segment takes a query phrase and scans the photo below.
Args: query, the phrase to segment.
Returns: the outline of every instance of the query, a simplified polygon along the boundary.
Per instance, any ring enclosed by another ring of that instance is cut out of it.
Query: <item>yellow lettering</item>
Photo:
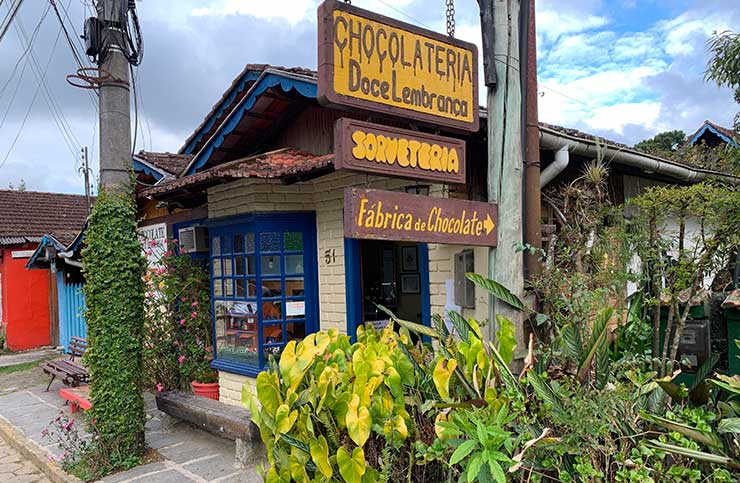
[[[422,143],[419,150],[418,159],[418,164],[419,168],[426,170],[430,170],[430,150],[431,146],[427,143]]]
[[[418,151],[421,146],[420,142],[411,139],[408,143],[410,155],[409,156],[409,166],[416,168],[418,161]]]
[[[358,213],[357,224],[358,226],[362,227],[363,225],[363,216],[366,211],[365,208],[368,202],[368,198],[362,198],[360,201],[360,208]]]
[[[401,138],[403,139],[399,139],[398,146],[398,152],[397,157],[399,166],[404,167],[409,166],[409,154],[408,150],[409,146],[409,140]]]
[[[447,164],[447,171],[453,173],[459,173],[459,160],[457,150],[453,147],[449,152],[449,156]]]
[[[387,138],[383,135],[377,135],[377,153],[375,158],[377,162],[386,162],[386,151],[385,153],[386,148]]]
[[[352,150],[352,154],[354,158],[360,160],[364,159],[365,155],[365,149],[363,143],[365,137],[365,133],[361,131],[357,130],[352,133],[352,139],[355,144]]]
[[[369,161],[374,161],[377,151],[377,139],[374,133],[367,133],[365,140],[365,145],[366,153],[365,158]]]
[[[387,140],[385,156],[387,164],[394,164],[396,160],[398,147],[398,139],[394,138],[388,138]]]

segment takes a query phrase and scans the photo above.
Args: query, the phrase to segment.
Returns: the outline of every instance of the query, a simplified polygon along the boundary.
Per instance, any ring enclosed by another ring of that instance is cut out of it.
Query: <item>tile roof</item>
[[[0,245],[22,244],[28,242],[39,242],[44,235],[50,234],[65,245],[73,241],[86,221],[88,213],[85,196],[77,195],[41,192],[9,190],[0,190]]]
[[[234,79],[218,101],[214,105],[201,122],[184,142],[180,152],[183,152],[191,142],[206,125],[211,118],[219,109],[224,108],[214,126],[218,126],[222,120],[228,116],[234,105],[238,104],[242,97],[249,89],[245,89],[240,95],[236,95],[229,106],[222,106],[228,99],[234,89],[240,85],[244,76],[250,72],[260,73],[269,69],[316,78],[318,77],[317,71],[311,69],[300,67],[286,67],[267,64],[256,64],[248,63],[245,67]]]
[[[137,155],[140,158],[158,168],[163,170],[172,175],[176,176],[185,168],[192,158],[192,156],[175,153],[163,152],[150,152],[141,150]]]
[[[706,119],[701,127],[693,134],[687,137],[690,139],[694,139],[702,130],[705,126],[709,126],[720,133],[728,138],[736,141],[739,137],[738,133],[732,130],[733,129],[726,128]]]
[[[316,155],[292,148],[281,149],[228,162],[194,174],[173,180],[169,182],[141,190],[137,196],[143,197],[170,192],[180,189],[202,185],[206,186],[216,184],[220,182],[245,178],[272,179],[303,175],[333,165],[334,154]]]

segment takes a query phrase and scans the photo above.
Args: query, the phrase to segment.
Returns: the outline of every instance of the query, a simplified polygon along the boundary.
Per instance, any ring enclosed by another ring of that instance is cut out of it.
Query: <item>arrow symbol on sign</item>
[[[490,234],[493,229],[495,225],[491,218],[489,214],[488,213],[484,222],[484,227],[486,231],[486,235],[490,235]]]

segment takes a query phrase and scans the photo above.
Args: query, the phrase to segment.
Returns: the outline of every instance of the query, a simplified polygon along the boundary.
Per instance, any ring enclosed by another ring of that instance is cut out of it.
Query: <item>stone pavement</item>
[[[0,367],[10,366],[48,359],[61,356],[60,351],[49,348],[47,349],[32,350],[23,352],[0,354]]]
[[[106,477],[103,481],[113,483],[149,482],[154,483],[177,482],[261,482],[262,478],[257,475],[255,466],[262,461],[254,461],[252,466],[242,469],[234,467],[235,443],[206,433],[176,420],[157,410],[154,397],[148,393],[145,397],[147,411],[146,438],[147,444],[161,455],[160,460],[120,473]],[[55,380],[49,392],[45,392],[43,386],[16,392],[0,397],[0,418],[25,436],[33,444],[44,449],[50,457],[60,452],[54,443],[42,438],[41,433],[60,412],[70,414],[57,392],[63,385]],[[0,478],[0,482],[7,483],[4,479]],[[3,470],[0,464],[0,476]]]
[[[21,455],[20,453],[13,448],[0,436],[0,480],[4,483],[50,483],[50,481],[40,469]]]

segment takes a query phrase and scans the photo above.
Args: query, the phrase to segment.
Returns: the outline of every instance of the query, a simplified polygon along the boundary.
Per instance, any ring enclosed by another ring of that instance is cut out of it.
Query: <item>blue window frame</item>
[[[253,376],[260,372],[272,354],[277,358],[289,340],[299,340],[318,329],[318,304],[316,232],[315,215],[311,213],[256,214],[245,217],[209,222],[211,280],[214,345],[214,359],[212,366],[217,369]]]

